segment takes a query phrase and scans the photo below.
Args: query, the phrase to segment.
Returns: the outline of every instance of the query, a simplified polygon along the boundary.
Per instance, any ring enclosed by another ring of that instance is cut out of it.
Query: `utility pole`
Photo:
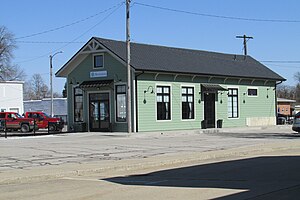
[[[244,35],[242,36],[236,36],[236,38],[243,38],[244,39],[243,43],[244,47],[244,55],[247,56],[247,42],[249,39],[253,39],[253,37],[248,36]]]
[[[52,82],[53,76],[53,72],[52,74],[53,68],[52,64],[53,58],[54,56],[60,53],[64,53],[61,51],[55,53],[54,54],[49,56],[50,60],[50,87],[51,99],[50,114],[52,118],[54,116],[53,101],[53,80]]]
[[[131,76],[130,57],[130,19],[130,11],[129,13],[130,7],[130,1],[132,0],[126,0],[126,37],[127,55],[127,94],[127,117],[128,133],[130,133],[132,132],[131,119]]]

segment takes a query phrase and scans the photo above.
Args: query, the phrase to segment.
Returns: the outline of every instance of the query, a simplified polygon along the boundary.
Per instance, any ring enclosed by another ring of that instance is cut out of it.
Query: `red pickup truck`
[[[9,131],[14,130],[21,130],[21,132],[30,132],[34,130],[38,130],[38,128],[34,123],[34,119],[30,118],[25,118],[23,117],[19,114],[15,112],[0,112],[0,120],[5,123],[2,124],[6,124],[4,126],[5,129]]]
[[[50,117],[50,116],[43,112],[35,111],[29,111],[31,112],[26,112],[24,113],[24,117],[28,118],[32,118],[35,119],[37,125],[39,129],[45,129],[49,128],[49,131],[60,131],[63,129],[64,125],[63,119],[62,121],[61,118]]]

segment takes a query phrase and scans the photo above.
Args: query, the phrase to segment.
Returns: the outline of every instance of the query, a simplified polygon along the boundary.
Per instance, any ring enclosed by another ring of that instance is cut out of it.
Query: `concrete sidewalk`
[[[45,180],[66,176],[79,176],[97,173],[102,173],[109,174],[124,171],[133,170],[135,171],[150,168],[155,168],[199,162],[204,162],[245,157],[249,157],[279,150],[299,150],[300,146],[300,137],[292,132],[289,125],[280,127],[265,127],[228,129],[216,130],[196,130],[186,131],[152,132],[131,134],[123,133],[81,133],[54,135],[35,137],[14,137],[6,139],[1,137],[0,142],[0,184],[27,182]]]

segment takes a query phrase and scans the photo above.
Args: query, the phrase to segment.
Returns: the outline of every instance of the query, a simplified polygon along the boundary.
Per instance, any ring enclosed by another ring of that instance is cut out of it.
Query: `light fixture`
[[[143,103],[146,104],[147,103],[146,98],[146,93],[149,92],[151,93],[149,94],[153,94],[154,93],[153,88],[152,86],[148,86],[147,90],[144,90],[144,98]]]
[[[201,101],[202,95],[201,97],[202,92],[200,91],[199,91],[199,98],[198,102],[200,105]]]
[[[245,98],[246,92],[244,92],[243,95],[243,102],[245,105]]]

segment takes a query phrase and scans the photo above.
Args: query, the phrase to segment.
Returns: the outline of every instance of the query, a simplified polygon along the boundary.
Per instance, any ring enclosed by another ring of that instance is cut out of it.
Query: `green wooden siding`
[[[142,80],[138,80],[138,89],[137,93],[138,97],[138,131],[160,131],[169,130],[192,129],[197,129],[201,128],[201,122],[204,117],[204,104],[203,99],[199,104],[200,95],[199,93],[201,89],[199,80],[202,81],[206,78],[194,80],[198,82],[181,82],[184,78],[168,81],[161,81],[170,78],[165,75],[157,78],[157,81],[151,80],[151,75],[145,75]],[[226,88],[238,88],[238,96],[239,118],[228,118],[228,100],[227,91],[219,91],[216,97],[215,105],[216,107],[216,121],[221,118],[223,121],[223,127],[241,127],[247,125],[247,120],[261,120],[259,119],[268,120],[270,124],[275,118],[275,99],[274,82],[270,82],[264,86],[265,82],[252,82],[252,85],[246,85],[249,81],[247,80],[239,85],[234,85],[240,81],[236,80],[230,80],[226,81],[234,84],[221,84],[225,80],[219,81],[221,80],[210,80],[214,83],[218,83]],[[151,94],[150,92],[144,93],[149,87],[153,87],[155,93],[157,85],[166,85],[171,87],[171,120],[156,120],[156,94]],[[195,119],[187,120],[181,120],[181,86],[194,86],[194,93]],[[258,96],[248,96],[247,92],[249,88],[256,88],[258,91]],[[145,99],[147,103],[143,103]]]
[[[176,82],[150,81],[138,81],[138,121],[139,131],[162,131],[166,130],[187,129],[195,129],[200,128],[200,122],[203,117],[203,106],[198,103],[199,98],[200,84],[195,84],[184,82]],[[171,86],[171,120],[156,120],[156,85],[167,86]],[[195,118],[196,119],[182,120],[181,117],[181,86],[185,86],[194,87]],[[149,86],[153,86],[154,92],[152,95],[150,92],[144,93],[144,90],[147,90]],[[144,98],[147,101],[144,104]]]

